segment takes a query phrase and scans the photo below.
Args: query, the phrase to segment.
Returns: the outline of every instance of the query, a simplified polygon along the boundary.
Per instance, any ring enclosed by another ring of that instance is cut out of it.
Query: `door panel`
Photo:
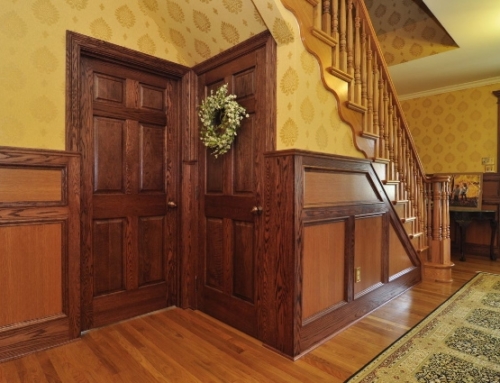
[[[124,249],[124,231],[125,223],[123,219],[112,219],[108,220],[94,220],[93,237],[94,280],[94,295],[96,296],[125,289],[124,280],[125,282],[124,273],[123,257]]]
[[[123,147],[125,128],[125,121],[114,119],[98,117],[94,119],[94,158],[99,159],[94,165],[94,192],[100,192],[123,191],[123,155],[124,157]]]
[[[167,92],[175,88],[175,81],[128,67],[91,58],[83,58],[82,103],[83,123],[81,137],[81,150],[84,182],[82,203],[85,213],[82,219],[84,273],[82,279],[83,292],[82,309],[82,324],[85,329],[103,325],[162,308],[175,301],[176,292],[171,289],[178,284],[169,280],[176,275],[174,227],[167,205],[169,187],[166,163],[177,166],[176,160],[169,152],[168,116]]]
[[[147,284],[161,281],[164,277],[164,254],[165,250],[164,241],[164,216],[158,216],[156,217],[141,217],[139,220],[139,236],[140,240],[139,245],[139,286],[143,286]]]
[[[254,302],[254,281],[254,265],[255,261],[253,244],[254,240],[254,225],[246,222],[234,221],[234,249],[233,272],[233,291],[234,295],[248,302]]]
[[[254,193],[255,183],[255,171],[254,166],[255,150],[253,145],[248,145],[247,143],[255,142],[254,131],[255,133],[254,119],[255,121],[254,114],[245,120],[244,129],[239,130],[237,139],[234,145],[234,173],[233,175],[234,179],[233,190],[235,194],[247,193],[252,194]]]
[[[222,62],[199,75],[199,99],[203,99],[224,84],[228,84],[228,92],[237,96],[237,100],[246,110],[249,115],[243,121],[230,151],[215,158],[209,150],[200,144],[201,158],[200,184],[204,188],[201,202],[203,219],[199,221],[201,234],[198,308],[216,318],[253,336],[258,337],[258,303],[257,299],[258,283],[259,251],[262,234],[262,219],[259,208],[262,204],[264,170],[263,165],[263,152],[272,149],[269,138],[274,127],[264,124],[268,119],[268,91],[273,88],[272,79],[265,79],[269,69],[266,47],[262,46],[244,54],[235,55]]]
[[[164,187],[165,179],[163,156],[164,156],[163,149],[165,147],[163,127],[155,126],[146,126],[142,125],[140,132],[140,178],[140,191],[147,191],[151,192],[153,191],[162,192]]]

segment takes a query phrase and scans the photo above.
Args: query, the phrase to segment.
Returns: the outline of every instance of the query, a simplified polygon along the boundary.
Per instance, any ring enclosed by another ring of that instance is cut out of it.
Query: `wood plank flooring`
[[[127,382],[139,383],[174,382],[312,382],[342,382],[417,323],[458,289],[478,271],[487,271],[500,274],[500,261],[491,261],[484,257],[468,256],[467,261],[463,263],[454,258],[453,283],[447,284],[423,282],[380,308],[295,362],[283,357],[264,347],[257,341],[197,311],[174,309],[165,310],[88,332],[74,342],[5,362],[0,364],[0,382],[5,383],[74,383],[104,383]]]

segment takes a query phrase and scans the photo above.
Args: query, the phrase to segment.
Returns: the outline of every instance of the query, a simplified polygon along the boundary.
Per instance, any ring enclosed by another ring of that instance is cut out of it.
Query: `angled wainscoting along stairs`
[[[381,305],[394,298],[421,280],[419,257],[378,177],[373,169],[371,161],[295,150],[270,153],[266,154],[266,201],[263,213],[265,237],[259,296],[263,303],[259,315],[263,328],[261,339],[266,345],[287,356],[298,358]]]
[[[374,169],[385,186],[386,192],[393,202],[403,225],[422,262],[422,275],[424,279],[446,282],[451,281],[450,240],[449,217],[449,178],[444,176],[429,177],[425,173],[407,124],[368,13],[363,0],[282,0],[283,4],[297,17],[306,49],[318,59],[321,67],[324,86],[336,95],[341,118],[352,127],[357,148],[363,152],[367,158],[372,160]]]

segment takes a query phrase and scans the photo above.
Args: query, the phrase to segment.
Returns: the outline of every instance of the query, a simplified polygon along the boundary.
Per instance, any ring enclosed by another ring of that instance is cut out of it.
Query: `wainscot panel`
[[[80,332],[80,227],[79,221],[80,181],[80,165],[78,155],[58,151],[28,150],[0,147],[0,347],[0,362],[31,352],[66,342],[79,336]]]
[[[265,345],[292,359],[298,358],[330,337],[421,280],[420,262],[408,236],[370,161],[294,150],[266,153],[266,175],[264,216],[265,222],[265,243],[259,280],[259,299],[263,302],[259,314],[259,322],[263,323],[261,337]]]

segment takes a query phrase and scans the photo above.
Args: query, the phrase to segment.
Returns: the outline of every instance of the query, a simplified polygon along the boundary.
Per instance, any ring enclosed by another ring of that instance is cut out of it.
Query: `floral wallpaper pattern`
[[[491,93],[500,89],[500,84],[445,93],[402,101],[401,104],[422,162],[427,173],[471,172],[483,172],[485,169],[481,158],[491,158],[496,162],[497,150],[497,98]],[[499,164],[493,164],[495,170]]]
[[[0,10],[0,96],[3,106],[0,110],[0,145],[19,147],[65,149],[65,37],[67,29],[188,66],[192,66],[267,29],[251,1],[235,0],[105,0],[3,0]]]
[[[455,49],[457,46],[449,34],[433,16],[421,0],[364,0],[366,6],[371,18],[387,64],[390,66]]]
[[[298,148],[360,157],[360,153],[354,148],[351,129],[339,120],[334,96],[322,86],[318,64],[314,58],[305,51],[302,45],[296,19],[276,0],[91,0],[3,0],[0,14],[0,97],[5,107],[0,110],[0,145],[35,148],[65,149],[65,33],[70,30],[191,67],[267,29],[271,32],[278,45],[277,112],[277,149]]]

